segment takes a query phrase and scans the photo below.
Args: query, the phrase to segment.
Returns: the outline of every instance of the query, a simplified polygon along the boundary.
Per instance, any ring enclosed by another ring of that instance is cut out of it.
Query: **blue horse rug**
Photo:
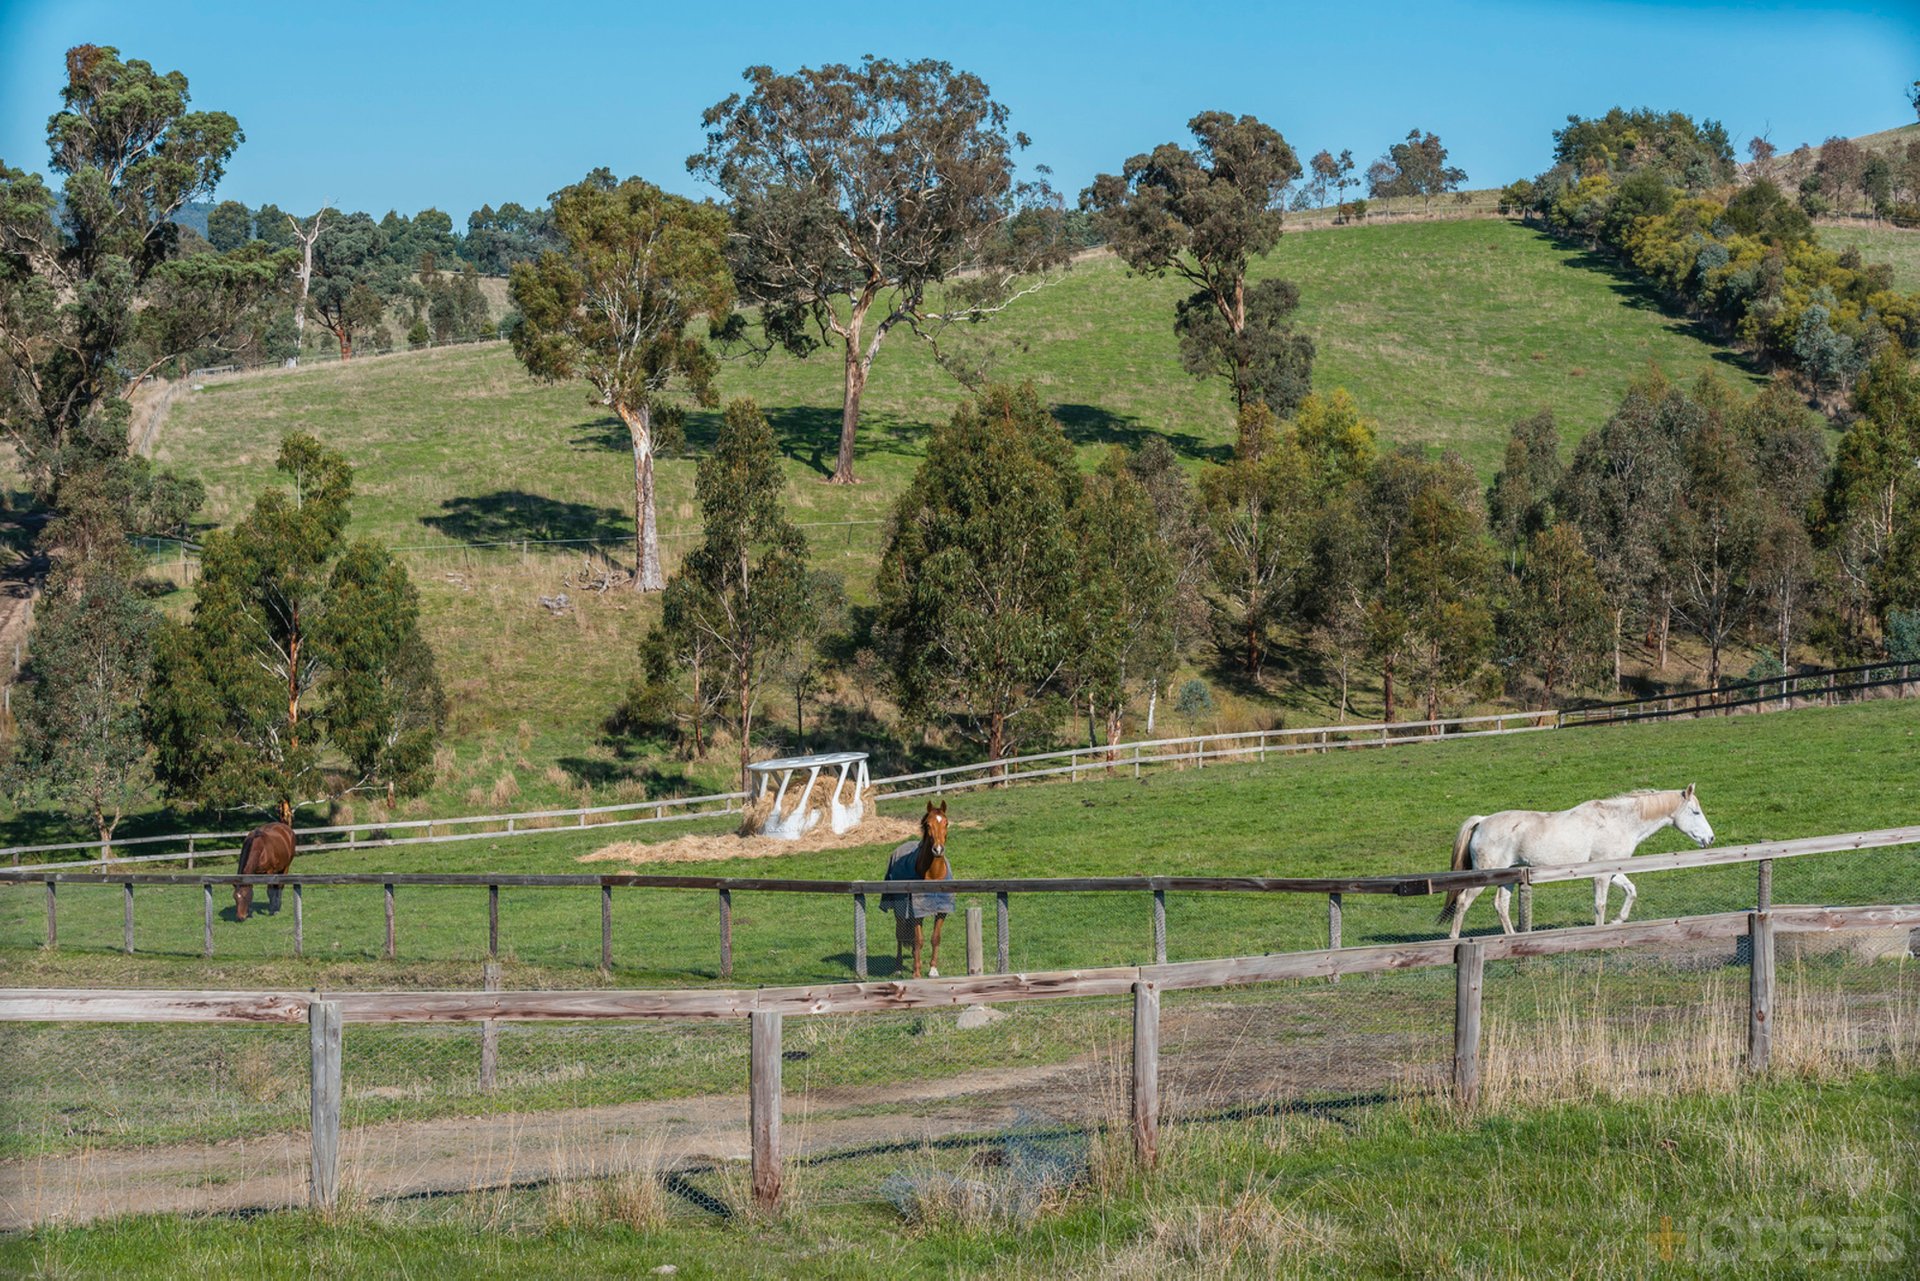
[[[914,918],[950,914],[955,911],[955,896],[950,893],[932,892],[928,893],[882,895],[879,905],[881,910],[894,912],[902,923]],[[891,856],[884,879],[890,881],[922,879],[916,873],[916,854],[920,842],[916,840],[902,845]],[[949,862],[947,880],[952,878],[952,870]]]

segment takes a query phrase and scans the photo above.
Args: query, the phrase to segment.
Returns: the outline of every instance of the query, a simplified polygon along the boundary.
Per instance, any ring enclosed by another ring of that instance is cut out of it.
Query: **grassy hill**
[[[207,483],[207,521],[229,524],[273,478],[271,463],[282,433],[300,427],[344,451],[356,467],[355,529],[408,549],[454,706],[449,762],[431,808],[637,797],[682,782],[680,765],[650,761],[647,745],[601,743],[598,726],[634,673],[634,650],[657,605],[622,593],[584,593],[569,575],[582,565],[578,548],[540,555],[539,540],[630,538],[631,464],[623,428],[577,385],[547,386],[529,379],[505,346],[494,343],[220,379],[177,402],[156,443],[155,459]],[[1654,362],[1682,379],[1711,368],[1748,378],[1741,363],[1601,260],[1504,220],[1468,220],[1346,228],[1289,235],[1259,272],[1290,275],[1302,287],[1301,323],[1318,344],[1317,386],[1348,388],[1388,440],[1455,449],[1490,476],[1513,420],[1551,405],[1570,442],[1604,421],[1628,380]],[[1182,372],[1171,324],[1179,283],[1136,276],[1101,254],[967,340],[992,343],[994,377],[1034,380],[1090,463],[1104,448],[1164,433],[1194,468],[1224,455],[1233,430],[1227,389]],[[816,561],[843,574],[852,600],[868,599],[885,514],[921,458],[928,426],[946,418],[963,392],[904,330],[881,352],[866,401],[855,488],[824,485],[838,429],[839,371],[835,356],[730,361],[720,381],[725,396],[754,396],[771,415],[788,460],[793,515],[809,523]],[[1334,716],[1318,688],[1289,685],[1275,702],[1222,697],[1220,713],[1190,725],[1170,716],[1161,727],[1202,731],[1269,724],[1281,709],[1301,724]],[[661,521],[669,568],[697,534],[690,459],[666,459],[658,474]],[[709,439],[717,415],[702,411],[688,423],[693,453]],[[537,601],[565,590],[577,601],[574,613],[554,618]],[[463,552],[463,543],[502,543],[492,552]],[[719,764],[689,781],[723,782]]]
[[[1894,269],[1894,287],[1904,291],[1920,291],[1920,230],[1906,230],[1887,225],[1823,225],[1818,230],[1819,241],[1824,245],[1834,249],[1857,248],[1866,262],[1891,264]]]

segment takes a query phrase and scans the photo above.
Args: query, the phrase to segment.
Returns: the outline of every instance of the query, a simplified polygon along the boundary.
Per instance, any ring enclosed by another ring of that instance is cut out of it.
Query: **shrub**
[[[1199,678],[1191,678],[1182,685],[1176,700],[1176,710],[1182,715],[1191,719],[1209,715],[1214,711],[1214,701],[1207,683]]]
[[[1887,657],[1897,661],[1920,661],[1920,609],[1904,609],[1896,608],[1889,612],[1885,640]]]

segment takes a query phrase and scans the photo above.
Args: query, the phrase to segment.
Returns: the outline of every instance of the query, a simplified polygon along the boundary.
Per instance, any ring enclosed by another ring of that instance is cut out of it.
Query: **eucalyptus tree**
[[[1308,391],[1314,350],[1311,340],[1291,329],[1299,293],[1291,282],[1275,279],[1248,284],[1250,262],[1270,252],[1281,238],[1285,189],[1303,173],[1298,157],[1279,131],[1251,117],[1205,111],[1188,122],[1197,144],[1191,149],[1169,142],[1127,160],[1118,174],[1100,174],[1080,198],[1111,246],[1135,271],[1155,276],[1173,275],[1195,288],[1177,307],[1176,322],[1184,368],[1197,376],[1222,375],[1231,380],[1237,409],[1263,399],[1281,416],[1288,416]]]
[[[726,259],[727,217],[717,206],[672,195],[636,177],[616,184],[596,174],[554,195],[551,224],[563,247],[512,267],[510,291],[522,318],[512,335],[512,347],[532,375],[550,381],[583,379],[592,387],[595,401],[613,410],[628,430],[634,469],[636,533],[635,590],[654,591],[664,588],[654,495],[655,415],[663,396],[677,384],[702,405],[716,405],[717,356],[689,327],[700,316],[718,324],[731,310],[735,292]]]
[[[148,291],[155,274],[179,254],[179,229],[171,220],[187,203],[212,193],[242,136],[237,120],[223,112],[189,111],[188,78],[178,70],[159,74],[147,61],[122,59],[111,47],[83,45],[68,50],[60,110],[47,122],[51,169],[64,179],[58,198],[41,177],[0,164],[0,425],[36,490],[52,500],[64,477],[75,468],[115,465],[127,455],[128,396],[141,375],[124,349],[154,303]]]
[[[734,218],[730,258],[742,301],[758,309],[764,351],[778,346],[798,356],[838,345],[843,362],[843,404],[833,482],[853,484],[855,444],[862,402],[875,359],[888,336],[903,326],[937,347],[946,326],[985,319],[1039,286],[1039,273],[1065,262],[1069,250],[1053,196],[1044,181],[1016,182],[1015,155],[1029,140],[1008,130],[1008,112],[979,77],[934,59],[898,62],[868,56],[857,66],[834,64],[784,74],[760,65],[746,69],[747,92],[732,94],[703,113],[707,146],[687,161],[689,170],[724,193]]]
[[[157,777],[171,799],[204,806],[247,810],[267,801],[284,822],[301,803],[346,790],[382,790],[390,797],[417,791],[431,781],[434,743],[447,710],[431,651],[419,629],[419,598],[404,569],[379,544],[346,541],[353,477],[344,457],[298,432],[283,439],[277,464],[291,484],[267,489],[241,521],[206,537],[196,601],[187,622],[165,624],[157,637],[154,682],[144,712]]]
[[[782,460],[769,423],[754,401],[742,399],[729,404],[712,452],[697,467],[695,491],[702,510],[705,536],[676,573],[667,593],[674,606],[660,624],[669,648],[710,658],[731,701],[742,789],[750,789],[749,765],[757,710],[764,688],[811,621],[806,538],[785,514]]]

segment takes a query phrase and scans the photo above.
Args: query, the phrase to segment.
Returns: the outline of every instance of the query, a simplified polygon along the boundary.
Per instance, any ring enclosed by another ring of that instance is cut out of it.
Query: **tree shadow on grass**
[[[1557,250],[1572,252],[1564,261],[1565,265],[1606,277],[1610,290],[1623,305],[1635,310],[1657,313],[1670,322],[1666,327],[1670,332],[1691,338],[1713,349],[1710,359],[1748,375],[1758,375],[1761,371],[1748,356],[1728,346],[1728,339],[1707,320],[1689,315],[1674,301],[1605,252],[1562,239],[1541,228],[1532,228],[1533,234]]]
[[[1224,462],[1231,458],[1231,446],[1209,443],[1190,433],[1149,428],[1133,417],[1116,414],[1102,407],[1076,403],[1053,405],[1051,413],[1062,425],[1069,439],[1077,445],[1101,444],[1122,446],[1130,450],[1138,450],[1150,437],[1162,437],[1182,457]]]
[[[565,540],[611,541],[631,536],[631,523],[617,509],[551,498],[519,490],[501,490],[481,495],[463,495],[443,500],[441,514],[420,517],[422,524],[457,541],[470,543]]]

